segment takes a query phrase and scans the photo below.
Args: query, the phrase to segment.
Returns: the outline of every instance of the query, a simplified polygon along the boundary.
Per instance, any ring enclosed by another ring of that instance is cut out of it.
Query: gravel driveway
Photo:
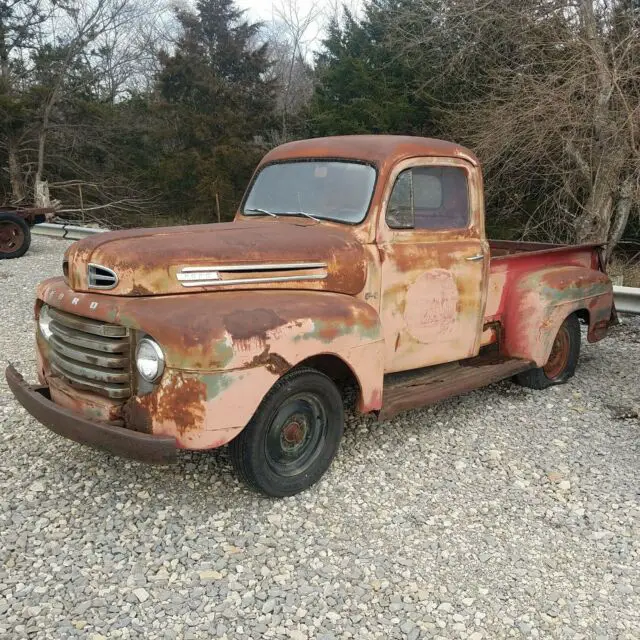
[[[181,455],[176,467],[159,469],[128,463],[63,440],[36,423],[13,400],[2,377],[0,395],[0,638],[293,638],[465,638],[475,640],[511,637],[640,639],[640,422],[633,416],[640,403],[640,318],[627,320],[599,345],[584,345],[577,376],[569,384],[543,392],[528,391],[507,382],[378,424],[369,418],[352,417],[338,458],[325,479],[309,492],[277,502],[247,492],[233,476],[225,452]],[[33,380],[34,373],[32,306],[35,283],[60,271],[65,241],[38,237],[24,259],[0,262],[0,361],[11,360]]]

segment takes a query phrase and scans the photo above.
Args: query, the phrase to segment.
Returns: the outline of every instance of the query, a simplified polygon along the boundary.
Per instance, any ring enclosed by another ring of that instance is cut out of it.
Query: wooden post
[[[78,184],[79,193],[79,197],[80,207],[82,215],[82,222],[85,223],[85,213],[84,209],[83,200],[82,185]]]
[[[221,217],[220,204],[218,192],[216,192],[215,195],[216,206],[217,218],[217,222],[220,223],[221,221]]]

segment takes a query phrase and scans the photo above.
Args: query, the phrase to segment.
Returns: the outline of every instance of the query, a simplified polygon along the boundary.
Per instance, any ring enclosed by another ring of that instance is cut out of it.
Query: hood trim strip
[[[321,280],[326,279],[327,274],[320,274],[318,275],[284,276],[282,277],[233,279],[225,280],[208,280],[185,282],[181,283],[183,287],[221,286],[228,285],[262,284],[295,281],[300,281]]]
[[[181,274],[188,273],[213,272],[254,272],[258,271],[299,270],[326,268],[327,263],[295,263],[255,264],[231,265],[222,265],[202,267],[184,267],[178,274],[178,278]]]
[[[316,281],[326,279],[328,275],[326,263],[292,263],[284,264],[273,264],[222,265],[213,267],[186,267],[177,273],[177,278],[183,287],[196,287],[276,283],[299,281]],[[264,276],[253,277],[222,279],[219,273],[236,273],[240,276],[244,273],[255,273],[263,272]],[[283,272],[316,270],[323,269],[320,273],[302,274],[281,276],[269,274]]]

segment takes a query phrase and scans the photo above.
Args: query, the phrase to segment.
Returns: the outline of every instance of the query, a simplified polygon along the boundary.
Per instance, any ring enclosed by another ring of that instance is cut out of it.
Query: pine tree
[[[416,87],[420,80],[416,70],[410,67],[406,60],[397,55],[397,49],[390,44],[390,34],[394,26],[393,15],[400,7],[416,0],[373,0],[365,6],[364,16],[360,21],[346,11],[342,26],[335,21],[330,26],[323,50],[317,60],[318,83],[310,109],[310,126],[313,134],[321,135],[364,133],[427,134],[433,129],[429,105],[425,99],[420,97]]]
[[[262,152],[255,141],[269,129],[274,119],[274,84],[268,77],[269,65],[266,45],[255,46],[256,34],[261,25],[247,22],[232,0],[198,0],[195,13],[179,11],[177,15],[183,32],[173,54],[163,54],[158,86],[161,101],[159,109],[165,125],[161,130],[165,152],[159,166],[160,178],[165,180],[169,191],[175,198],[176,209],[192,213],[192,217],[211,220],[214,216],[216,193],[220,199],[225,218],[231,217],[254,167]]]

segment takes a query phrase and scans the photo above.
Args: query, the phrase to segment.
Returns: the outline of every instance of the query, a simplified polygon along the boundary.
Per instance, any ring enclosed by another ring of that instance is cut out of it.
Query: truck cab
[[[426,138],[394,136],[346,136],[288,143],[268,153],[258,167],[232,223],[105,233],[72,245],[65,256],[62,276],[40,284],[36,306],[39,387],[30,387],[11,366],[6,376],[16,396],[35,417],[59,434],[134,459],[161,463],[173,461],[177,449],[208,449],[228,444],[238,475],[254,488],[273,496],[291,495],[312,486],[328,468],[339,447],[344,422],[343,383],[357,387],[359,411],[385,417],[514,375],[521,384],[538,389],[567,381],[574,373],[580,349],[580,322],[587,324],[589,341],[601,340],[615,317],[611,284],[603,269],[600,247],[487,241],[481,166],[471,151],[452,143]]]

